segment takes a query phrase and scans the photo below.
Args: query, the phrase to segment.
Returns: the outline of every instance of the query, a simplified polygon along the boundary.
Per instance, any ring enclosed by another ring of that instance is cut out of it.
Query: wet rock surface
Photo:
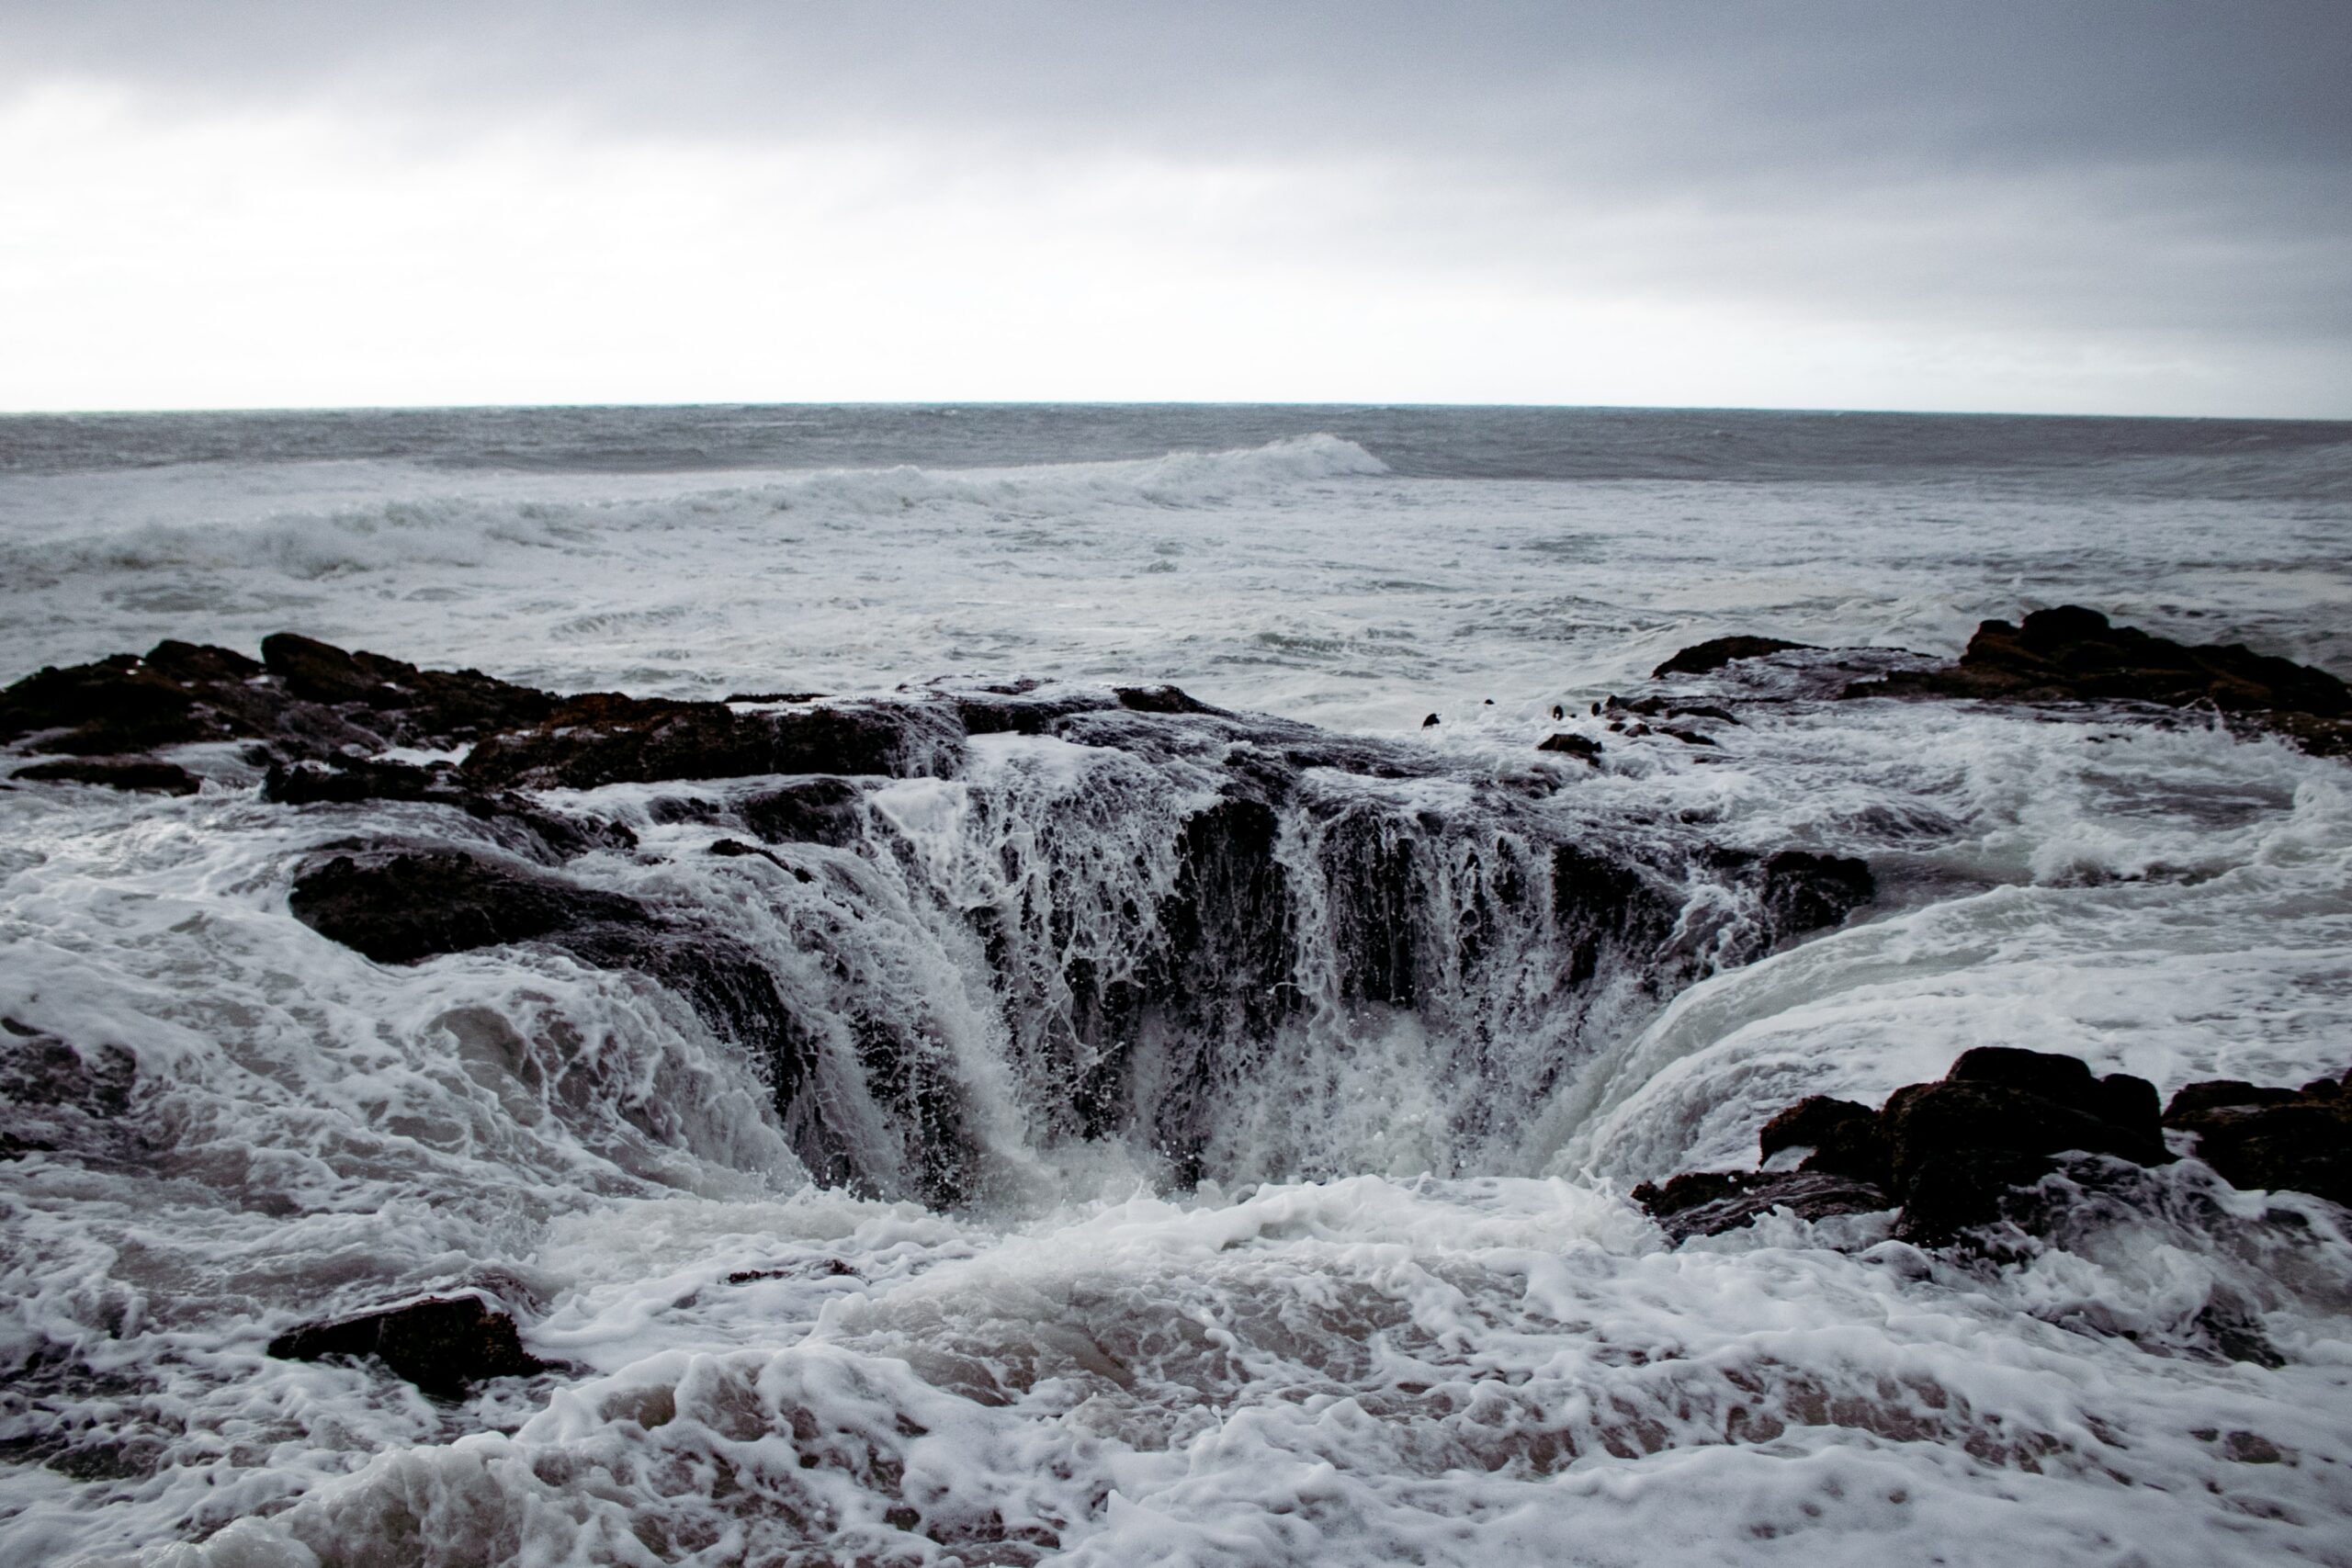
[[[2352,1072],[2342,1078],[2321,1078],[2298,1089],[2263,1088],[2234,1080],[2212,1080],[2184,1086],[2165,1108],[2164,1126],[2194,1134],[2196,1154],[2234,1186],[2249,1189],[2301,1190],[2352,1209]]]
[[[312,1361],[339,1358],[379,1359],[388,1370],[435,1399],[456,1400],[468,1396],[476,1384],[495,1378],[533,1375],[552,1369],[523,1348],[513,1317],[477,1296],[427,1298],[375,1313],[293,1329],[271,1340],[266,1352],[275,1359]]]
[[[963,732],[952,712],[936,704],[847,704],[835,707],[741,713],[723,703],[677,702],[599,694],[566,700],[543,724],[498,735],[475,749],[462,766],[466,778],[478,785],[591,788],[615,783],[802,773],[947,777],[956,771]]]
[[[2241,644],[2186,645],[2112,624],[2099,612],[2069,604],[2030,614],[2018,624],[1996,620],[1981,623],[1957,664],[1938,670],[1896,672],[1849,685],[1846,696],[1941,697],[2027,702],[2130,702],[2170,707],[2211,706],[2249,728],[2282,733],[2318,754],[2341,755],[2352,750],[2352,694],[2341,680],[2324,671],[2252,651]]]
[[[2130,1074],[2094,1075],[2079,1058],[2012,1047],[1984,1047],[1963,1053],[1942,1080],[1897,1089],[1880,1110],[1828,1097],[1811,1097],[1772,1117],[1758,1133],[1760,1160],[1804,1151],[1795,1171],[1692,1172],[1636,1188],[1634,1195],[1676,1239],[1735,1228],[1781,1204],[1807,1218],[1875,1208],[1897,1208],[1896,1235],[1925,1245],[1952,1245],[2004,1220],[2032,1232],[2053,1218],[2027,1190],[2086,1156],[2151,1168],[2172,1160],[2165,1128],[2196,1134],[2196,1154],[2235,1187],[2301,1190],[2352,1206],[2352,1096],[2346,1080],[2324,1079],[2298,1089],[2267,1089],[2233,1081],[2192,1084],[2179,1090],[2161,1115],[2154,1085]]]
[[[1677,674],[1702,674],[1713,671],[1735,660],[1763,657],[1781,652],[1809,649],[1808,645],[1766,637],[1736,635],[1709,640],[1680,649],[1653,670],[1653,679]]]
[[[622,823],[544,810],[514,791],[476,789],[447,761],[421,765],[368,757],[271,764],[263,780],[263,798],[289,806],[356,805],[378,801],[416,802],[451,807],[478,821],[507,829],[508,846],[549,863],[596,850],[621,852],[637,847],[636,834]]]

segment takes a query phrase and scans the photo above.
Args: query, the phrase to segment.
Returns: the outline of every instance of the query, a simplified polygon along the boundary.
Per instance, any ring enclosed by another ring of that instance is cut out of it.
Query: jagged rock
[[[822,777],[795,782],[743,801],[738,808],[745,826],[767,843],[809,842],[844,848],[860,838],[862,790],[841,778]]]
[[[2147,1080],[2120,1073],[2098,1078],[2078,1058],[2014,1048],[1984,1047],[1963,1053],[1942,1081],[1899,1088],[1877,1113],[1855,1102],[1814,1096],[1777,1114],[1758,1133],[1761,1160],[1799,1145],[1813,1150],[1792,1176],[1849,1182],[1901,1207],[1896,1234],[1910,1241],[1942,1246],[2002,1219],[2038,1223],[2017,1195],[2062,1168],[2063,1155],[2107,1156],[2144,1166],[2170,1160],[2158,1123],[2156,1092]],[[1679,1212],[1659,1204],[1679,1191],[1689,1205],[1743,1196],[1783,1177],[1764,1173],[1711,1172],[1676,1179],[1643,1201],[1660,1217]],[[1718,1229],[1744,1223],[1766,1204],[1725,1207]]]
[[[1120,705],[1129,710],[1158,714],[1193,714],[1224,716],[1226,711],[1202,702],[1170,683],[1145,686],[1123,686],[1113,688]]]
[[[2176,707],[2203,703],[2289,734],[2316,752],[2340,752],[2352,743],[2352,693],[2334,674],[2280,658],[2255,653],[2241,644],[2186,646],[2127,626],[2114,626],[2098,611],[2069,605],[2029,614],[2019,625],[1996,620],[1981,623],[1958,663],[1941,670],[1898,672],[1848,686],[1846,696],[1927,696],[2026,701],[2132,701]]]
[[[2303,1190],[2352,1208],[2352,1074],[2344,1080],[2324,1078],[2297,1089],[2266,1089],[2231,1080],[2193,1083],[2177,1091],[2165,1111],[2165,1125],[2196,1134],[2195,1153],[2233,1185],[2246,1189]]]
[[[1822,1170],[1782,1173],[1722,1172],[1684,1173],[1659,1186],[1645,1182],[1631,1192],[1675,1241],[1736,1229],[1780,1207],[1809,1221],[1838,1214],[1871,1213],[1892,1207],[1892,1201],[1881,1188],[1868,1181]]]
[[[104,758],[51,761],[18,770],[12,778],[28,782],[80,783],[133,792],[184,795],[197,793],[200,782],[187,770],[175,764],[149,759]]]
[[[283,632],[265,640],[263,663],[225,649],[165,640],[142,658],[121,654],[82,666],[45,669],[0,693],[0,744],[51,731],[42,748],[80,756],[127,758],[164,746],[219,739],[262,739],[283,756],[329,756],[349,747],[372,751],[392,743],[447,748],[498,728],[542,719],[554,705],[548,694],[491,679],[475,671],[430,671],[375,654],[351,653]]]
[[[35,733],[61,731],[43,741],[43,749],[80,756],[135,754],[161,746],[207,739],[255,737],[265,733],[261,706],[242,686],[246,673],[260,674],[260,666],[226,649],[202,649],[168,641],[158,645],[146,659],[122,654],[81,666],[44,669],[0,692],[0,742],[11,742]],[[220,683],[237,687],[229,702],[212,701]]]
[[[1814,931],[1839,924],[1876,897],[1876,881],[1867,863],[1858,858],[1832,856],[1799,849],[1770,853],[1760,863],[1761,899],[1776,931],[1783,935]]]
[[[400,743],[446,747],[497,731],[544,721],[557,705],[552,694],[497,680],[474,670],[432,671],[371,652],[349,652],[290,632],[266,637],[261,645],[263,663],[298,698],[326,705],[354,704],[384,716],[380,729]]]
[[[651,917],[637,901],[457,850],[428,850],[363,856],[338,855],[298,876],[288,906],[303,923],[380,963],[405,964],[445,953],[543,937],[595,924],[644,925]]]
[[[955,771],[963,731],[947,704],[862,704],[801,711],[738,713],[722,704],[631,698],[615,694],[594,694],[567,700],[541,725],[492,737],[475,748],[461,770],[476,785],[593,788],[611,783],[806,773],[905,776],[943,775]]]
[[[1595,739],[1573,733],[1555,733],[1538,744],[1538,750],[1569,755],[1589,762],[1596,762],[1604,750],[1602,744]]]
[[[2302,1091],[2286,1087],[2259,1087],[2242,1080],[2202,1080],[2183,1086],[2165,1107],[2163,1117],[2165,1126],[2188,1129],[2198,1113],[2218,1107],[2255,1107],[2294,1102]]]
[[[1810,646],[1767,637],[1732,636],[1707,640],[1681,649],[1653,670],[1652,679],[1660,679],[1671,674],[1700,674],[1711,672],[1735,660],[1761,657],[1779,652],[1809,649]]]
[[[1849,1176],[1883,1189],[1891,1183],[1886,1145],[1879,1128],[1878,1112],[1860,1103],[1814,1095],[1775,1116],[1759,1131],[1759,1156],[1767,1162],[1785,1148],[1804,1147],[1812,1151],[1800,1166],[1801,1170]]]
[[[449,806],[478,820],[514,824],[546,858],[561,860],[594,850],[624,851],[637,847],[637,835],[623,824],[605,820],[576,818],[544,810],[514,792],[479,790],[469,785],[452,763],[439,762],[425,767],[379,759],[335,759],[271,765],[263,781],[263,798],[288,805],[348,804],[381,800],[416,802]]]
[[[428,1298],[352,1318],[300,1327],[273,1338],[266,1352],[275,1359],[314,1361],[332,1357],[377,1358],[392,1372],[435,1399],[453,1400],[464,1397],[477,1382],[502,1377],[535,1375],[551,1367],[523,1348],[512,1316],[475,1296]]]
[[[2059,1168],[2054,1156],[2068,1152],[2107,1155],[2147,1166],[2169,1159],[2154,1119],[2153,1089],[2146,1097],[2146,1120],[2109,1121],[2101,1111],[2125,1113],[2142,1099],[2132,1088],[2095,1079],[2078,1059],[1995,1047],[1967,1054],[1943,1081],[1898,1089],[1881,1113],[1894,1190],[1905,1207],[1897,1233],[1911,1240],[1939,1243],[2001,1217],[2001,1197],[2011,1188],[2029,1185]]]
[[[1418,837],[1409,819],[1375,807],[1355,807],[1330,818],[1323,834],[1319,863],[1330,901],[1331,938],[1338,964],[1340,995],[1350,1002],[1370,1001],[1400,1007],[1411,1007],[1419,991],[1415,911]]]
[[[1977,1047],[1963,1053],[1948,1072],[1946,1080],[1992,1084],[2041,1097],[2133,1133],[2140,1140],[2140,1155],[2127,1156],[2143,1164],[2161,1163],[2165,1157],[2158,1126],[2161,1102],[2154,1085],[2143,1077],[2118,1073],[2096,1078],[2080,1058],[2013,1047]]]

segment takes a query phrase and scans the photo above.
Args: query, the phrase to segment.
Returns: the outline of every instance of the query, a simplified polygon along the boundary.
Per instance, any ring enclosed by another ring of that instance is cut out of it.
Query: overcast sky
[[[1257,4],[700,3],[0,3],[0,409],[516,402],[1042,399],[1570,402],[2352,417],[2352,0],[2094,3]]]

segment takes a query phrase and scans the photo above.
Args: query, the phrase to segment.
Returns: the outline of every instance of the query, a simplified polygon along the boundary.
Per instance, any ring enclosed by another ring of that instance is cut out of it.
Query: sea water
[[[2190,1161],[2079,1200],[2052,1243],[1994,1264],[1917,1250],[1871,1217],[1764,1223],[1675,1249],[1623,1195],[1639,1179],[1751,1163],[1759,1122],[1806,1093],[1877,1100],[1980,1043],[2064,1051],[2173,1087],[2218,1075],[2290,1084],[2352,1066],[2352,794],[2345,766],[2187,716],[1833,700],[1737,666],[1702,684],[1744,716],[1713,748],[1608,733],[1588,710],[1684,644],[1732,631],[1950,658],[1979,619],[2076,602],[2151,631],[2352,669],[2352,426],[1599,411],[946,407],[503,411],[17,418],[0,423],[0,677],[182,637],[250,650],[276,629],[560,689],[679,696],[1172,681],[1206,702],[1428,750],[1428,777],[1315,785],[1459,820],[1559,728],[1606,740],[1605,767],[1562,764],[1534,810],[1611,832],[1863,856],[1880,894],[1841,929],[1558,1007],[1538,943],[1474,978],[1441,964],[1410,999],[1352,1007],[1303,959],[1301,1021],[1265,1042],[1191,1169],[1141,1138],[1070,1132],[1032,1018],[964,917],[1048,900],[1037,939],[1116,951],[1125,890],[1166,886],[1165,846],[1204,784],[1179,765],[1015,734],[976,739],[957,777],[879,786],[856,844],[794,852],[811,883],[702,855],[711,834],[629,784],[549,800],[633,823],[641,847],[570,868],[595,885],[724,921],[794,987],[926,1040],[990,1178],[949,1201],[888,1162],[911,1134],[865,1102],[860,1179],[817,1182],[752,1061],[663,989],[529,943],[387,968],[324,940],[286,912],[294,869],[353,831],[453,830],[424,806],[292,811],[227,783],[171,801],[58,784],[0,788],[0,1015],[137,1069],[129,1108],[64,1150],[0,1165],[0,1549],[11,1561],[213,1564],[558,1562],[2352,1562],[2352,1257],[2340,1212],[2300,1195],[2236,1193]],[[261,1348],[292,1324],[455,1288],[489,1290],[561,1371],[437,1405],[377,1368],[273,1361]],[[2271,1354],[2233,1360],[2211,1330],[2249,1325]],[[1450,882],[1414,918],[1449,919]]]

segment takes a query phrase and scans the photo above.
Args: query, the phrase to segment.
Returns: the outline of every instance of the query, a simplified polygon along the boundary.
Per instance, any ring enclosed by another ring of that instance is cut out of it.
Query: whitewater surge
[[[208,782],[175,799],[17,780],[0,795],[0,1077],[12,1137],[49,1144],[0,1164],[0,1556],[96,1568],[427,1563],[2352,1562],[2352,1240],[2323,1200],[2233,1190],[2199,1163],[2052,1179],[2065,1222],[1991,1258],[1918,1249],[1880,1215],[1762,1222],[1675,1247],[1624,1193],[1675,1170],[1752,1165],[1761,1122],[1808,1093],[1878,1101],[1983,1043],[2061,1051],[2171,1089],[2207,1077],[2294,1084],[2352,1066],[2352,792],[2344,765],[2188,714],[1836,699],[1842,681],[1912,657],[1846,650],[1678,682],[1709,745],[1589,712],[1681,642],[1719,627],[1937,654],[2054,582],[2144,625],[2331,661],[2352,536],[2337,468],[2294,451],[2102,457],[2114,495],[1994,447],[1971,468],[1685,479],[1430,476],[1418,447],[1307,433],[1154,457],[639,471],[399,459],[334,447],[8,473],[7,677],[177,635],[245,649],[280,626],[573,691],[860,694],[949,759],[834,788],[784,775],[531,788],[534,809],[630,831],[560,855],[510,820],[427,801],[278,805],[232,742],[183,752]],[[295,919],[292,889],[325,860],[422,843],[634,903],[665,933],[753,954],[776,1001],[729,1010],[581,941],[531,940],[382,964]],[[500,1302],[551,1371],[436,1404],[375,1364],[269,1358],[292,1325],[451,1291]],[[1796,875],[1852,861],[1871,878],[1850,908]],[[1201,714],[1137,682],[1170,679],[1238,714]],[[1597,762],[1534,747],[1562,731],[1600,744]]]

